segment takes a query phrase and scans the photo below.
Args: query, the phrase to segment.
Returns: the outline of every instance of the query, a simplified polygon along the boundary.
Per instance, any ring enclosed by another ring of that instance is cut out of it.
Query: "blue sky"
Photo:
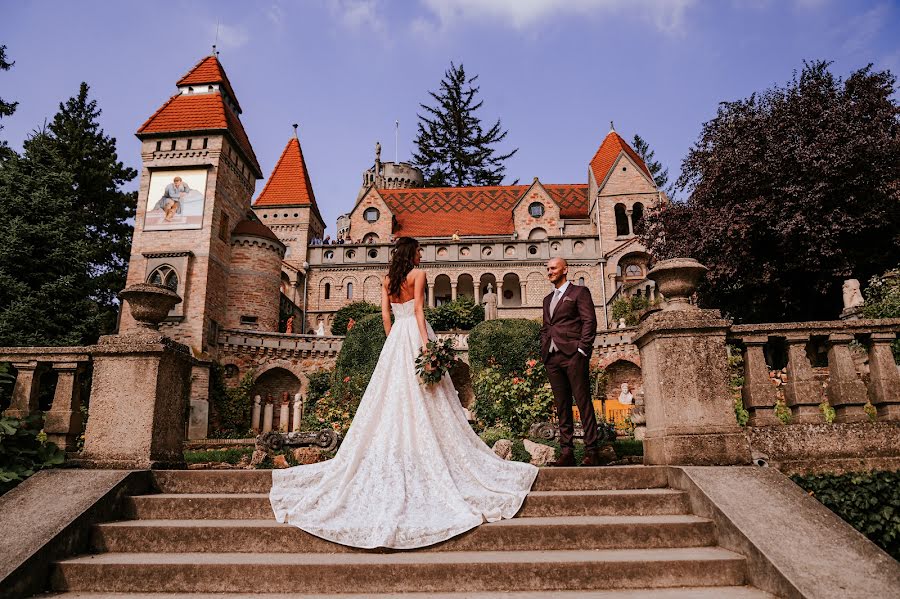
[[[880,0],[263,0],[256,2],[218,1],[32,1],[0,4],[0,39],[16,66],[0,75],[0,97],[20,102],[16,114],[2,121],[0,136],[16,147],[87,80],[103,112],[101,126],[118,140],[120,159],[138,169],[140,145],[132,133],[175,91],[174,82],[209,51],[218,31],[220,55],[244,111],[242,119],[267,177],[296,123],[318,202],[332,234],[337,215],[352,208],[364,169],[371,165],[375,140],[381,140],[385,160],[394,157],[394,120],[400,120],[399,159],[410,158],[419,106],[453,60],[480,77],[484,121],[500,118],[509,131],[506,146],[520,149],[508,163],[508,182],[536,177],[547,183],[586,183],[588,162],[614,120],[617,131],[629,140],[636,131],[646,138],[673,174],[720,101],[737,99],[789,79],[805,58],[834,60],[833,71],[844,76],[869,62],[900,74],[900,3]]]

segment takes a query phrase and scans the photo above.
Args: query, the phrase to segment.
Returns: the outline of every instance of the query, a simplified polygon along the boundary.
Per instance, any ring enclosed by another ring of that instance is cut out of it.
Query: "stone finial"
[[[295,138],[298,138],[298,129],[299,125],[297,123],[293,123],[295,124],[292,124],[294,135]]]
[[[614,123],[612,119],[610,122],[610,132],[615,132]]]
[[[132,316],[139,326],[153,330],[158,330],[160,322],[166,317],[176,304],[181,303],[182,299],[176,292],[165,286],[147,283],[130,285],[119,293],[119,299],[128,302]]]

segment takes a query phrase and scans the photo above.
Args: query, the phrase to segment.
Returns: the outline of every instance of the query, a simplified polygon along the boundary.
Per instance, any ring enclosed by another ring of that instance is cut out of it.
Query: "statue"
[[[482,298],[485,309],[485,320],[493,320],[498,318],[498,313],[497,309],[498,301],[497,294],[493,292],[493,286],[488,282],[487,291]]]
[[[380,163],[381,159],[381,146],[380,142],[376,142],[375,149],[375,157],[376,163]]]
[[[285,328],[285,333],[289,333],[287,334],[293,333],[293,323],[294,317],[292,314],[287,320]]]
[[[630,392],[628,383],[622,383],[620,393],[618,400],[621,404],[626,405],[630,405],[633,403],[634,395]]]
[[[842,320],[849,320],[858,319],[864,300],[860,291],[860,285],[858,279],[848,279],[843,282],[842,290],[843,300],[843,310],[840,316]]]
[[[627,325],[624,318],[619,318],[617,328],[621,329],[626,328],[627,328]]]
[[[319,321],[318,327],[317,328],[315,332],[316,336],[325,336],[325,332],[324,321]]]

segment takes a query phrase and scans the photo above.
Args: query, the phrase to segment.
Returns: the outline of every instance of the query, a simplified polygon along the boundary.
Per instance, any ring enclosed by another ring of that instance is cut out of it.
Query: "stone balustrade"
[[[775,411],[778,398],[775,385],[770,379],[771,356],[780,349],[786,361],[787,380],[783,387],[785,405],[791,410],[791,423],[813,424],[825,422],[820,405],[823,401],[823,385],[816,375],[810,357],[810,349],[819,347],[826,353],[828,374],[824,397],[835,411],[835,423],[863,422],[869,419],[864,407],[868,401],[875,407],[878,420],[900,421],[900,376],[891,351],[891,345],[900,330],[900,319],[889,319],[742,325],[731,326],[727,334],[727,341],[742,346],[744,365],[743,403],[750,415],[749,425],[756,426],[779,424]],[[859,343],[866,350],[868,366],[868,386],[860,377],[850,349],[853,342]]]
[[[335,356],[339,353],[344,337],[340,336],[322,336],[226,329],[219,332],[218,345],[225,350],[236,353],[241,352],[245,353],[286,357],[306,357],[313,355]]]
[[[83,430],[83,420],[81,412],[81,397],[82,379],[91,364],[90,347],[23,347],[19,348],[0,348],[0,362],[10,362],[17,371],[10,407],[5,411],[5,415],[21,419],[39,411],[39,394],[41,376],[50,371],[55,372],[57,376],[56,388],[50,409],[44,416],[44,430],[49,440],[55,443],[64,450],[71,452],[76,450],[77,440]]]

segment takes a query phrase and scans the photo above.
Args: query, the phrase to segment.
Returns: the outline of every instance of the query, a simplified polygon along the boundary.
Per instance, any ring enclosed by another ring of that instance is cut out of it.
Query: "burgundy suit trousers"
[[[596,449],[598,442],[598,427],[594,408],[591,400],[589,366],[589,359],[578,352],[571,356],[567,356],[558,351],[549,354],[545,363],[557,410],[560,434],[560,445],[564,448],[573,448],[574,422],[572,407],[573,396],[579,410],[584,434],[584,442],[586,449]]]

